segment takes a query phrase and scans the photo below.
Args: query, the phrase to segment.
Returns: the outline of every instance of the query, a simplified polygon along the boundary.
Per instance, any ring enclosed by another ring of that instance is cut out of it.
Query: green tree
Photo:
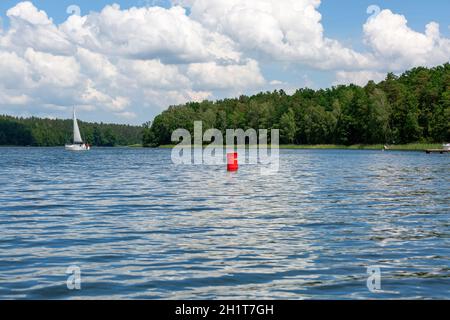
[[[281,117],[280,122],[281,138],[281,142],[288,143],[293,143],[296,135],[297,130],[297,126],[295,120],[295,115],[293,110],[291,109],[290,109]]]

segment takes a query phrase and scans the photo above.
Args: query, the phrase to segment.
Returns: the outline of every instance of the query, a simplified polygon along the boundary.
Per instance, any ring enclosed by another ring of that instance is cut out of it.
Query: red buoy
[[[232,172],[234,171],[238,171],[239,167],[238,162],[238,153],[228,153],[227,156],[227,170]]]

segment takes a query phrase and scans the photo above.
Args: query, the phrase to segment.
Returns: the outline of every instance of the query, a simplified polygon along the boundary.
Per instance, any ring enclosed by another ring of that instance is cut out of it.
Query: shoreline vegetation
[[[424,151],[428,149],[442,149],[442,144],[411,143],[413,144],[393,145],[384,145],[380,144],[368,145],[349,145],[351,146],[339,145],[285,145],[279,147],[282,149],[308,149],[343,150],[374,150],[397,151]]]
[[[213,101],[191,102],[170,107],[155,118],[153,122],[144,125],[143,144],[148,147],[155,147],[172,144],[171,135],[177,128],[183,128],[189,131],[190,135],[194,137],[194,121],[201,121],[203,131],[214,128],[220,130],[224,136],[227,129],[276,129],[280,129],[280,145],[291,145],[295,148],[380,149],[385,145],[400,146],[394,148],[404,150],[415,150],[423,148],[411,145],[415,143],[440,144],[450,141],[450,63],[432,68],[418,67],[405,72],[401,75],[389,73],[384,80],[378,83],[370,81],[363,87],[352,84],[335,86],[331,88],[315,90],[304,88],[289,94],[282,90],[263,92],[250,96],[243,95],[237,98]]]
[[[428,149],[442,149],[442,144],[416,143],[411,144],[395,145],[388,145],[386,150],[384,145],[380,144],[368,145],[352,145],[348,146],[342,145],[332,145],[334,144],[324,145],[280,145],[279,148],[283,150],[374,150],[397,151],[424,151]],[[166,149],[170,149],[175,147],[177,145],[162,145],[157,148]],[[138,145],[136,146],[129,146],[131,147],[142,148],[142,145]],[[267,147],[270,148],[270,145]]]
[[[73,119],[49,119],[33,117],[29,118],[16,117],[4,115],[0,115],[0,146],[17,146],[54,147],[63,146],[72,140],[73,128]],[[138,126],[100,123],[94,123],[79,121],[79,125],[84,141],[89,144],[98,147],[103,147],[124,146],[142,143],[142,127]]]

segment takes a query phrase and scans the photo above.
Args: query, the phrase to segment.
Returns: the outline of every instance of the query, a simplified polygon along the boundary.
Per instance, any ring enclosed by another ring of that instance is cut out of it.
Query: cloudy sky
[[[189,0],[65,1],[37,0],[33,1],[1,0],[0,8],[0,114],[68,118],[73,105],[77,106],[82,120],[138,124],[150,120],[169,105],[255,93],[264,90],[283,89],[289,93],[300,87],[321,88],[343,83],[366,84],[369,79],[382,80],[388,71],[398,73],[415,66],[433,66],[450,61],[450,0],[413,1],[395,0],[372,1],[358,0]]]

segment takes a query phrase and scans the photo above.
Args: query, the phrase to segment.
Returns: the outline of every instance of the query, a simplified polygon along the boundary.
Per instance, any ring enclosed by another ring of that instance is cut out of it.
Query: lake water
[[[133,299],[270,299],[439,298],[450,299],[450,157],[446,155],[404,152],[311,150],[281,150],[280,173],[270,176],[262,176],[257,166],[242,166],[238,173],[228,173],[221,167],[193,166],[176,166],[171,163],[170,150],[122,149],[95,149],[87,153],[69,153],[60,148],[0,148],[0,298],[7,299]],[[66,284],[68,266],[77,266],[81,271],[81,290],[69,290]],[[381,291],[372,293],[367,286],[369,266],[379,266]]]

